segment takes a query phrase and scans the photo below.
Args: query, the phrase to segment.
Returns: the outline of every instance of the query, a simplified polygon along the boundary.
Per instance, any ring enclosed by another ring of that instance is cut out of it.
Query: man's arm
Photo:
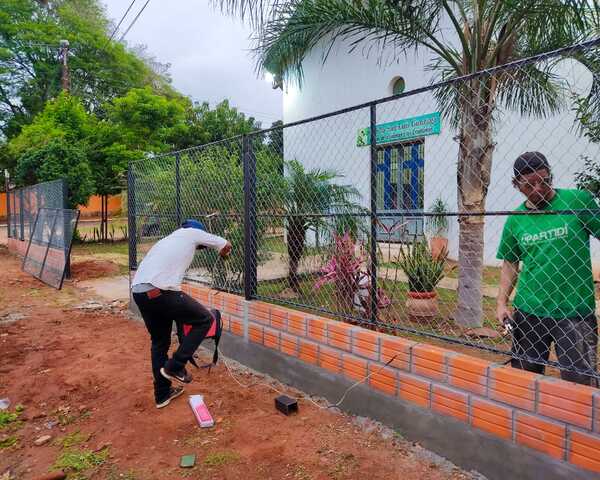
[[[499,288],[497,299],[497,308],[496,317],[499,322],[505,323],[506,319],[510,318],[511,313],[508,306],[509,299],[517,280],[519,271],[519,262],[512,262],[505,259],[502,264]]]
[[[226,257],[230,254],[232,247],[231,243],[225,239],[221,237],[207,232],[202,230],[194,229],[188,229],[190,230],[194,240],[197,244],[197,246],[201,246],[218,250],[221,257]]]

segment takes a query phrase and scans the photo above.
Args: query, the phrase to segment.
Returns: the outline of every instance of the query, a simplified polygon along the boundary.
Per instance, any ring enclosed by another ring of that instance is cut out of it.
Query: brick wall
[[[340,322],[258,301],[247,302],[242,297],[212,290],[196,285],[185,284],[184,291],[205,304],[221,310],[225,330],[246,339],[352,380],[358,380],[379,369],[393,357],[398,355],[389,366],[371,376],[368,381],[369,387],[444,416],[448,416],[506,441],[530,448],[556,459],[571,463],[580,468],[600,473],[600,390],[518,370],[434,346],[376,332]]]

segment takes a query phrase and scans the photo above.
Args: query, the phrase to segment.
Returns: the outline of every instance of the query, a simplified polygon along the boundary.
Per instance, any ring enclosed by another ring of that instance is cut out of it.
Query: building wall
[[[347,45],[340,44],[333,49],[327,61],[323,63],[323,48],[316,48],[308,56],[303,65],[304,77],[302,86],[288,86],[284,93],[284,123],[297,121],[390,95],[392,79],[400,74],[406,80],[406,91],[425,86],[432,82],[432,75],[425,68],[429,61],[427,56],[410,54],[393,63],[382,63],[376,54],[366,56],[364,49],[349,53]],[[524,151],[539,150],[546,154],[553,167],[555,183],[560,188],[574,188],[574,173],[583,169],[583,156],[597,158],[600,153],[599,145],[594,145],[579,137],[574,128],[574,114],[567,108],[558,115],[543,119],[523,118],[518,113],[499,112],[494,127],[494,163],[487,203],[487,210],[512,210],[522,202],[522,197],[511,185],[511,168],[515,158]],[[284,134],[284,155],[286,160],[297,159],[308,168],[321,168],[334,169],[345,176],[341,182],[356,185],[361,193],[363,205],[369,206],[369,147],[356,147],[357,129],[369,126],[369,109],[364,109],[285,129]],[[445,201],[452,212],[457,210],[456,166],[458,154],[456,133],[447,120],[443,118],[441,134],[425,137],[425,176],[424,195],[426,209],[439,196]],[[439,111],[439,107],[431,93],[423,93],[378,105],[377,110],[377,124]],[[586,94],[591,84],[591,73],[574,63],[564,61],[561,65],[561,75],[568,79],[570,90]],[[485,264],[496,265],[495,256],[505,216],[486,218],[485,239]],[[458,226],[455,217],[451,217],[448,235],[451,256],[456,257],[458,250]],[[592,246],[595,264],[600,264],[600,247],[595,240]]]

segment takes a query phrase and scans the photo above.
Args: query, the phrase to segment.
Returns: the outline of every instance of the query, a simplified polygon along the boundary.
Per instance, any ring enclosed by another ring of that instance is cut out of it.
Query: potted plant
[[[431,250],[425,241],[416,241],[411,244],[404,246],[400,249],[396,263],[404,272],[407,277],[409,290],[406,304],[409,315],[418,318],[428,318],[436,316],[438,312],[437,294],[435,288],[443,277],[447,255],[447,251],[444,247],[437,256],[433,255]]]
[[[434,215],[428,216],[427,224],[430,235],[430,247],[433,257],[437,258],[443,251],[447,250],[448,241],[447,236],[448,220],[446,215],[448,211],[446,203],[442,199],[438,197],[431,206],[429,211]]]

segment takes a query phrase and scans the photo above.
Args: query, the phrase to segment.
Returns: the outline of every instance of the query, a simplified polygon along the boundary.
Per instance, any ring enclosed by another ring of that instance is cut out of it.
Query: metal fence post
[[[19,211],[20,215],[19,214],[20,224],[20,229],[19,238],[22,242],[23,241],[25,240],[24,235],[24,207],[23,209],[24,201],[23,188],[19,189],[19,199],[20,207]]]
[[[71,278],[70,259],[70,248],[67,248],[67,239],[66,237],[67,233],[70,229],[70,222],[66,217],[66,215],[63,215],[63,246],[65,258],[65,271],[64,276],[67,278]],[[69,192],[67,182],[63,178],[62,183],[62,209],[69,209],[70,205],[69,206],[68,194]],[[39,189],[38,189],[36,198],[38,211],[39,213],[40,204],[40,200]],[[75,234],[71,231],[71,235]]]
[[[10,194],[11,196],[10,189],[10,181],[8,175],[5,170],[5,185],[6,197],[7,219],[7,238],[11,238],[11,211]]]
[[[378,289],[377,272],[377,151],[376,128],[376,104],[370,105],[370,216],[371,224],[370,235],[371,239],[370,246],[370,268],[371,272],[370,291],[370,319],[372,323],[376,323],[378,315],[378,298],[377,293]]]
[[[180,166],[180,157],[179,153],[175,153],[175,198],[176,220],[177,223],[176,228],[180,227],[182,222],[181,199],[181,189]]]
[[[129,270],[132,271],[137,269],[137,229],[136,222],[135,187],[135,179],[131,162],[128,169],[127,178],[128,192],[127,190],[128,204],[128,240],[129,262]]]
[[[244,181],[244,292],[246,300],[250,300],[256,297],[257,290],[257,264],[256,225],[256,158],[254,154],[251,136],[244,135],[242,148]]]

